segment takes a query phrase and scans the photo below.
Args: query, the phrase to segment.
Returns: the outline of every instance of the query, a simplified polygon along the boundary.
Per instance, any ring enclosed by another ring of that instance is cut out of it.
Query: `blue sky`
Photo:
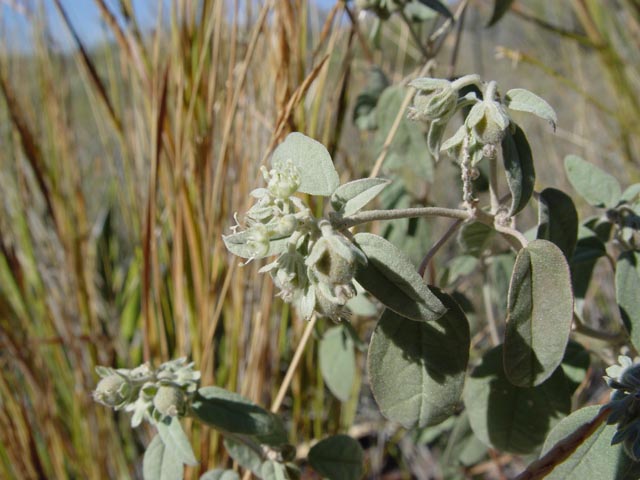
[[[37,10],[43,3],[54,42],[62,49],[68,49],[74,44],[56,9],[53,0],[0,0],[0,41],[5,41],[11,49],[26,52],[30,51],[30,24],[22,14],[18,13],[10,5],[26,5]],[[101,20],[100,13],[93,0],[60,0],[83,42],[90,46],[109,38]],[[172,0],[131,0],[138,20],[142,30],[152,28],[156,23],[159,6],[164,3],[164,13],[167,13]],[[118,0],[104,0],[108,7],[114,13],[119,11]],[[318,4],[326,6],[333,4],[335,0],[315,0]]]

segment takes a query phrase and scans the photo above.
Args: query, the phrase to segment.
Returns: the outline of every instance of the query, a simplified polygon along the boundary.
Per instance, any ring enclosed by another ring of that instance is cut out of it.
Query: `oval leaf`
[[[240,480],[238,473],[232,470],[215,469],[207,472],[200,476],[199,480]]]
[[[629,334],[632,343],[636,349],[640,349],[640,252],[627,251],[621,254],[616,265],[615,282],[616,298],[620,311],[622,319]]]
[[[287,474],[286,467],[280,463],[272,460],[268,460],[263,463],[260,472],[260,477],[264,480],[287,480],[290,478]]]
[[[315,140],[298,132],[294,132],[288,135],[284,141],[275,149],[271,161],[274,167],[290,160],[298,168],[301,180],[299,192],[315,195],[328,196],[332,194],[339,185],[339,177],[329,153],[323,145]]]
[[[476,257],[480,257],[488,247],[495,234],[495,230],[491,227],[481,222],[474,222],[472,223],[465,223],[461,228],[458,237],[458,242],[463,252]]]
[[[509,9],[514,0],[495,0],[494,5],[492,16],[487,25],[488,28],[493,25],[499,21]]]
[[[192,404],[192,412],[202,421],[224,432],[256,436],[261,443],[272,445],[280,445],[287,442],[287,436],[281,421],[276,415],[263,409],[240,395],[218,387],[210,386],[199,389]]]
[[[461,309],[449,295],[437,291],[439,297],[448,309],[447,313],[435,322],[423,323],[413,322],[402,317],[390,310],[385,310],[371,338],[368,356],[368,367],[371,390],[384,416],[409,428],[415,425],[422,427],[442,422],[453,413],[460,400],[468,358],[470,337],[467,319]]]
[[[264,255],[260,256],[256,256],[254,250],[246,244],[250,239],[251,232],[249,230],[227,235],[223,235],[223,241],[228,251],[237,256],[247,259],[257,259],[280,254],[286,250],[289,237],[270,239],[268,252]]]
[[[184,472],[183,464],[178,458],[175,451],[170,448],[166,448],[159,435],[156,435],[149,444],[145,452],[143,460],[143,476],[144,480],[182,480]]]
[[[620,200],[622,194],[620,186],[616,178],[592,164],[575,155],[568,155],[564,161],[565,170],[571,184],[578,193],[592,206],[612,208],[616,206]]]
[[[502,362],[502,344],[485,354],[480,365],[475,368],[467,380],[464,392],[464,401],[472,428],[481,441],[500,450],[521,454],[532,452],[542,444],[547,433],[558,421],[569,413],[571,408],[571,395],[562,370],[558,369],[547,381],[537,387],[527,388],[518,387],[511,384],[504,373]]]
[[[520,127],[516,125],[514,133],[507,132],[502,142],[503,161],[506,175],[507,183],[512,196],[509,216],[514,215],[522,210],[526,205],[530,199],[533,193],[535,181],[535,172],[531,150],[530,146],[524,133]]]
[[[640,464],[635,463],[625,454],[622,444],[611,445],[611,440],[616,431],[616,426],[603,424],[576,449],[567,460],[555,467],[544,479],[551,480],[574,480],[597,479],[636,480],[640,475]],[[554,445],[594,418],[598,413],[600,407],[595,405],[577,410],[557,424],[549,434],[544,444],[542,455],[546,454]]]
[[[526,89],[517,88],[507,91],[505,98],[505,104],[509,109],[524,112],[531,113],[551,123],[554,130],[555,130],[557,122],[557,117],[555,112],[551,106],[544,100]]]
[[[562,251],[551,242],[544,240],[535,240],[519,252],[513,269],[508,296],[508,308],[504,350],[504,366],[506,375],[515,386],[527,387],[539,385],[549,377],[562,361],[569,337],[573,316],[573,298],[569,268]]]
[[[417,321],[434,321],[441,317],[446,310],[439,299],[431,292],[406,255],[392,244],[379,236],[367,233],[357,233],[354,238],[357,244],[366,255],[368,259],[367,265],[358,267],[355,277],[358,282],[388,308],[405,317]]]
[[[362,478],[363,472],[363,452],[359,443],[352,438],[346,435],[336,435],[323,439],[311,448],[308,455],[308,459],[311,466],[319,473],[325,477],[334,480],[358,480]]]
[[[323,336],[319,345],[319,356],[320,370],[329,390],[339,399],[344,402],[347,401],[350,395],[355,377],[355,353],[353,340],[349,332],[343,326],[336,326],[328,330]]]
[[[578,216],[576,208],[572,200],[568,195],[561,191],[553,188],[546,188],[539,194],[539,208],[537,238],[550,241],[560,248],[569,261],[573,256],[578,236]]]
[[[349,182],[338,187],[331,196],[331,203],[334,210],[341,212],[343,216],[347,216],[357,212],[378,195],[391,182],[390,180],[375,178],[367,178]]]
[[[166,448],[172,451],[172,452],[180,462],[189,465],[197,465],[198,463],[196,459],[191,445],[181,426],[180,422],[177,418],[172,417],[168,424],[163,421],[155,423],[158,430],[159,435]]]
[[[240,466],[251,471],[257,475],[259,475],[263,462],[263,456],[259,453],[251,448],[246,444],[240,442],[227,437],[224,440],[224,446],[227,451],[233,460],[237,462]]]

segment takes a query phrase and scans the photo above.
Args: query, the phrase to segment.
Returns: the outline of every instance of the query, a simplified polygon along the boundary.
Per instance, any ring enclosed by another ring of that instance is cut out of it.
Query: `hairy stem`
[[[423,259],[420,265],[418,272],[423,278],[427,268],[430,262],[435,255],[444,244],[456,233],[459,228],[463,223],[463,219],[458,219],[450,225],[450,226],[444,234],[431,248],[427,253]]]
[[[436,207],[420,207],[416,208],[412,208],[389,210],[371,210],[362,212],[340,219],[332,221],[334,228],[338,230],[344,230],[360,224],[380,220],[390,220],[407,218],[428,217],[443,217],[461,220],[466,220],[471,218],[472,214],[465,210]]]

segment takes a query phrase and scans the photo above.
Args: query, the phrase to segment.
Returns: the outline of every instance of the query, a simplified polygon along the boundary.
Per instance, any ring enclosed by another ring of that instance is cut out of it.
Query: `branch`
[[[362,212],[343,218],[332,221],[334,228],[338,230],[344,230],[360,224],[380,220],[390,220],[407,218],[430,217],[440,217],[451,218],[461,220],[467,220],[471,218],[472,214],[465,210],[435,207],[421,207],[419,208],[412,208],[389,210],[371,210]]]

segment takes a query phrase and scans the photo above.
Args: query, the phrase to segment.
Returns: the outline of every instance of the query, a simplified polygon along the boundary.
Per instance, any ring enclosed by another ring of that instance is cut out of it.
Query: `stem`
[[[501,225],[495,223],[494,226],[495,230],[504,235],[508,237],[507,239],[516,250],[526,247],[528,245],[528,241],[521,232],[513,228]],[[510,239],[515,239],[518,243],[511,242]]]
[[[530,464],[515,480],[535,480],[543,478],[547,475],[558,465],[566,460],[585,440],[589,438],[608,417],[610,413],[610,407],[603,407],[594,418],[554,445],[544,456]]]
[[[461,220],[467,220],[473,215],[465,210],[436,207],[421,207],[419,208],[412,208],[389,210],[372,210],[361,212],[341,219],[333,220],[333,227],[338,230],[344,230],[360,224],[380,220],[390,220],[407,218],[426,217],[443,217]]]
[[[497,163],[497,151],[493,148],[492,154],[488,157],[489,165],[489,188],[491,209],[491,213],[494,214],[497,212],[500,205],[500,201],[498,197],[498,183],[496,163]]]
[[[463,223],[463,219],[459,219],[452,223],[445,233],[431,248],[427,253],[423,259],[420,265],[418,272],[423,278],[427,268],[430,262],[435,255],[438,251],[455,233]]]
[[[574,313],[573,320],[574,318],[574,330],[575,332],[595,339],[617,344],[624,343],[626,342],[626,336],[618,333],[609,333],[600,331],[586,325],[578,315]]]
[[[296,369],[299,363],[307,343],[310,337],[318,318],[314,315],[309,321],[305,329],[297,347],[290,365],[285,375],[285,377],[273,402],[270,410],[275,414],[279,409],[289,387]]]

